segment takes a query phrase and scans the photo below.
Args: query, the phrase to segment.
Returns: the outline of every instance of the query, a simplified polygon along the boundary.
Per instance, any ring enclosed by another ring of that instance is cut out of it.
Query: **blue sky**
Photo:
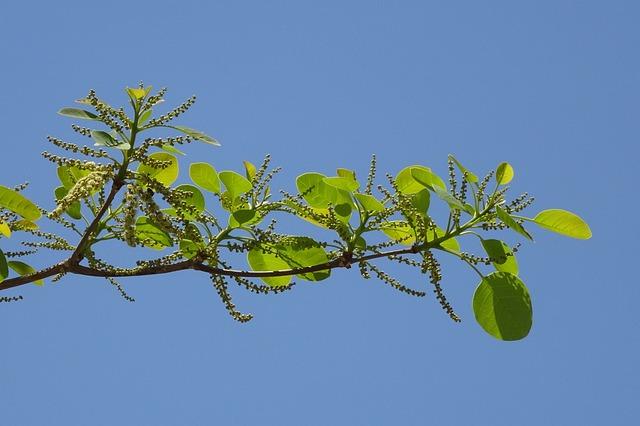
[[[234,288],[235,303],[256,318],[245,326],[229,319],[206,276],[191,272],[122,282],[138,302],[126,304],[104,280],[72,277],[40,289],[30,285],[2,295],[23,294],[24,302],[1,305],[0,320],[4,325],[0,374],[0,411],[5,425],[236,425],[446,425],[633,424],[638,422],[639,360],[637,263],[636,190],[640,101],[640,7],[633,1],[439,2],[76,2],[21,2],[6,3],[0,9],[2,162],[0,183],[9,187],[29,179],[28,195],[46,208],[53,207],[54,170],[38,153],[48,148],[45,135],[73,138],[68,121],[54,113],[92,88],[112,103],[124,102],[123,87],[140,81],[169,88],[167,103],[176,105],[195,92],[200,100],[180,122],[213,134],[223,147],[192,146],[185,163],[208,160],[219,169],[240,169],[242,160],[260,161],[267,152],[284,170],[274,185],[292,191],[297,174],[313,170],[331,174],[336,167],[349,167],[365,175],[371,153],[378,154],[379,171],[395,173],[408,164],[425,164],[446,175],[446,155],[452,153],[480,175],[506,160],[516,168],[513,192],[528,191],[537,197],[531,213],[556,206],[577,212],[589,222],[595,237],[586,243],[535,230],[536,243],[524,243],[519,255],[521,276],[531,289],[535,326],[526,341],[506,343],[493,340],[475,324],[470,304],[477,277],[459,262],[444,260],[444,287],[464,322],[454,325],[432,298],[412,299],[372,280],[362,280],[355,271],[336,271],[328,282],[302,285],[281,296],[255,296]],[[385,269],[418,288],[427,284],[411,271],[390,265]],[[41,254],[32,261],[42,266],[57,259]],[[130,256],[114,249],[108,256],[123,262]]]

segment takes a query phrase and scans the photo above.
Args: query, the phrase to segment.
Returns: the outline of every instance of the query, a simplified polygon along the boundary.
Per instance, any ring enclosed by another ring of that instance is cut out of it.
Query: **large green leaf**
[[[481,242],[487,254],[491,259],[495,259],[497,261],[492,262],[497,271],[508,272],[518,276],[519,271],[518,264],[512,249],[504,242],[496,239],[483,239]]]
[[[223,171],[218,174],[219,178],[225,186],[229,194],[232,199],[245,193],[252,189],[252,183],[243,176],[236,172],[232,171]]]
[[[423,189],[416,193],[411,196],[411,202],[413,206],[417,209],[418,213],[425,217],[427,216],[427,212],[429,208],[430,204],[430,191],[427,189]]]
[[[328,257],[324,249],[316,242],[312,239],[307,237],[295,237],[287,244],[279,244],[276,247],[281,257],[288,263],[291,268],[299,268],[323,264],[329,261]],[[331,275],[329,269],[297,275],[299,278],[311,281],[318,281],[326,279]]]
[[[3,207],[30,221],[38,220],[41,216],[41,214],[37,206],[25,197],[16,191],[0,185],[0,207]]]
[[[177,158],[169,153],[161,152],[150,154],[149,158],[158,161],[169,161],[170,165],[165,168],[156,168],[143,164],[139,165],[137,172],[141,174],[145,174],[155,179],[166,186],[170,186],[177,179],[179,172],[179,167]]]
[[[97,115],[94,114],[88,111],[76,108],[72,108],[68,107],[69,108],[63,108],[58,111],[59,114],[65,116],[82,119],[86,119],[93,120],[97,119]]]
[[[498,339],[511,341],[522,339],[528,335],[532,324],[532,309],[530,297],[527,287],[517,276],[506,272],[494,272],[485,277],[477,287],[473,299],[473,308],[476,320],[486,332]]]
[[[422,190],[425,186],[430,187],[434,185],[446,188],[444,182],[427,167],[416,165],[403,168],[396,176],[395,181],[398,191],[404,194],[413,194]],[[414,176],[414,170],[416,175],[420,178],[422,182],[418,182]]]
[[[514,230],[528,239],[533,240],[531,236],[524,228],[524,227],[517,222],[504,210],[496,205],[496,211],[498,218],[510,228]]]
[[[1,249],[0,252],[0,282],[2,282],[8,275],[8,265],[4,254]]]
[[[353,192],[359,188],[359,183],[353,179],[348,177],[342,177],[338,176],[336,177],[327,177],[323,179],[325,183],[338,189],[344,190],[348,192]]]
[[[430,189],[436,189],[438,188],[446,192],[446,186],[443,180],[428,168],[424,167],[412,167],[410,171],[412,178],[421,185]]]
[[[334,201],[337,189],[326,184],[323,180],[327,177],[321,173],[309,172],[301,175],[296,178],[296,186],[299,192],[311,207],[318,208],[325,208]]]
[[[538,226],[569,237],[580,239],[591,239],[592,233],[587,223],[577,215],[569,211],[558,209],[550,209],[539,212],[533,220]]]
[[[23,262],[19,261],[10,261],[6,263],[10,268],[20,275],[25,276],[36,274],[37,270],[31,266]],[[44,281],[41,279],[34,281],[34,284],[41,286],[44,285]]]
[[[139,239],[147,239],[152,241],[145,246],[155,249],[160,250],[173,245],[173,243],[169,235],[157,226],[146,216],[142,216],[137,219],[135,227],[136,234]]]
[[[256,210],[250,209],[239,209],[231,214],[229,218],[229,226],[233,228],[244,226],[252,225],[260,222],[261,216],[257,214]]]
[[[217,172],[213,166],[204,162],[200,162],[198,163],[194,163],[190,165],[189,173],[190,177],[195,184],[208,191],[218,194],[220,193],[220,181]]]
[[[78,220],[82,218],[81,209],[81,205],[79,201],[75,201],[67,208],[66,213],[74,219]],[[56,188],[54,192],[56,200],[60,200],[64,198],[67,194],[69,190],[65,186],[61,186]]]
[[[220,143],[218,141],[211,137],[198,130],[183,126],[166,126],[180,131],[186,134],[194,139],[216,146],[220,146]]]
[[[275,254],[268,251],[264,251],[260,248],[256,247],[247,252],[247,259],[251,268],[256,271],[270,271],[291,269],[288,263],[280,257]],[[282,276],[280,277],[267,277],[261,278],[265,283],[273,287],[286,286],[291,282],[292,276]]]
[[[205,205],[205,201],[204,197],[202,193],[199,189],[194,186],[187,184],[181,184],[174,189],[189,192],[191,193],[191,197],[183,199],[186,204],[195,208],[198,213],[204,212]],[[185,214],[186,219],[193,219],[194,217],[189,214]]]

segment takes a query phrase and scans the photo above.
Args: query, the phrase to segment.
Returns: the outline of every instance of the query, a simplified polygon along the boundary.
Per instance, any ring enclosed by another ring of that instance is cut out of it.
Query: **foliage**
[[[333,269],[356,266],[364,279],[374,277],[409,296],[424,297],[426,291],[410,288],[382,270],[373,261],[382,258],[413,267],[427,276],[435,296],[452,320],[461,321],[441,289],[442,274],[437,254],[453,255],[469,265],[481,278],[472,300],[475,317],[483,329],[500,340],[518,340],[528,335],[532,322],[532,307],[528,289],[518,275],[517,248],[491,236],[497,231],[510,229],[527,239],[533,239],[524,224],[528,222],[569,237],[585,239],[592,237],[589,227],[578,215],[559,209],[545,210],[530,218],[518,214],[534,201],[526,193],[508,202],[506,195],[515,170],[505,162],[481,179],[450,155],[448,184],[427,166],[415,165],[404,168],[394,177],[387,175],[388,185],[376,185],[376,162],[373,156],[366,181],[360,182],[352,170],[340,168],[333,177],[311,171],[296,177],[297,194],[281,191],[277,200],[269,185],[278,169],[269,169],[269,155],[258,168],[245,160],[242,171],[220,170],[205,162],[190,163],[188,172],[193,184],[174,185],[183,164],[178,147],[197,141],[217,147],[218,142],[197,129],[169,124],[194,105],[195,96],[163,115],[153,114],[165,96],[165,88],[152,95],[152,88],[142,86],[126,89],[131,111],[110,106],[92,91],[78,102],[81,108],[62,108],[59,114],[89,123],[87,128],[73,123],[73,131],[93,141],[93,146],[81,146],[49,136],[52,145],[76,155],[69,157],[46,152],[42,155],[56,165],[60,186],[53,190],[56,207],[48,213],[20,194],[26,184],[12,189],[0,185],[0,238],[13,238],[15,232],[30,234],[36,239],[22,242],[27,251],[0,251],[0,291],[31,282],[42,285],[46,277],[56,281],[69,273],[106,278],[129,302],[133,300],[115,278],[167,273],[190,269],[208,273],[222,302],[233,318],[244,323],[253,317],[237,311],[227,287],[230,279],[254,293],[279,293],[293,288],[292,278],[313,282],[328,279]],[[138,260],[135,267],[113,266],[99,257],[97,252],[102,242],[115,239],[130,246],[163,251],[162,256],[152,260]],[[276,231],[276,221],[270,218],[277,212],[301,218],[330,235],[326,240]],[[21,260],[41,249],[70,252],[63,261],[38,270]],[[438,225],[429,212],[433,199],[441,200],[449,213],[447,223]],[[461,251],[462,237],[478,238],[486,254],[480,256]],[[43,216],[62,228],[58,233],[42,232],[36,223]],[[245,253],[248,270],[231,269],[232,253]],[[174,134],[168,137],[141,137],[151,129],[166,129]],[[485,275],[478,265],[491,266],[495,270]],[[220,218],[211,213],[215,205],[225,213]],[[20,300],[21,296],[0,298],[4,302]],[[66,234],[78,235],[75,243]],[[254,283],[251,278],[260,279],[264,284]]]

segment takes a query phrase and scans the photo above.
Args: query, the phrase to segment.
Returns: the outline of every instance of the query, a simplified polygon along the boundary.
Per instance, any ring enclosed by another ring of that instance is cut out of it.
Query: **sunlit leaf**
[[[3,207],[19,215],[28,220],[33,221],[37,220],[42,216],[37,206],[17,191],[11,189],[0,185],[0,207]]]
[[[247,259],[251,268],[256,271],[271,271],[291,269],[287,262],[275,254],[270,252],[265,251],[258,247],[253,247],[247,254]],[[270,286],[276,287],[288,285],[291,282],[292,276],[283,276],[279,277],[265,277],[260,279]]]
[[[229,220],[229,224],[232,228],[236,228],[242,226],[246,226],[255,224],[260,222],[261,218],[255,210],[249,209],[241,209],[233,212],[230,216]]]
[[[220,181],[217,173],[214,167],[207,163],[201,162],[191,164],[189,171],[190,179],[197,185],[210,192],[218,194],[220,193]]]
[[[243,161],[243,163],[245,170],[245,175],[249,181],[253,181],[254,178],[256,174],[256,169],[255,165],[248,161]]]
[[[151,222],[149,218],[145,216],[141,216],[136,220],[135,230],[137,237],[142,240],[151,240],[144,245],[154,249],[160,250],[173,245],[173,243],[169,235],[152,222]]]
[[[234,198],[247,192],[252,189],[252,183],[243,176],[233,171],[223,171],[218,174],[219,178],[222,182],[232,198]]]
[[[58,114],[65,116],[81,119],[93,120],[97,119],[97,115],[85,110],[80,109],[76,108],[63,108],[58,111]]]
[[[183,184],[176,187],[175,190],[190,192],[191,196],[187,198],[182,199],[186,204],[195,208],[198,213],[203,212],[205,207],[205,201],[204,197],[202,193],[199,189],[194,186],[187,184]],[[194,216],[189,213],[184,212],[187,219],[194,219]]]
[[[447,191],[442,189],[436,186],[432,188],[434,192],[437,196],[448,204],[450,208],[459,210],[464,211],[472,215],[474,214],[474,208],[468,204],[464,204],[452,195]]]
[[[7,223],[3,222],[5,221],[0,220],[0,234],[1,234],[8,238],[11,236],[11,230]]]
[[[528,335],[532,325],[532,309],[530,297],[527,287],[517,276],[506,272],[494,272],[485,277],[477,287],[473,299],[473,308],[476,320],[485,331],[497,339],[510,341],[522,339]]]
[[[430,205],[430,191],[427,189],[423,189],[416,193],[411,196],[411,203],[422,216],[426,217],[426,215]]]
[[[507,162],[503,162],[497,167],[495,176],[497,183],[501,185],[505,185],[509,183],[513,179],[514,173],[513,167]]]
[[[587,223],[577,215],[569,211],[558,209],[550,209],[539,212],[533,220],[538,226],[569,237],[580,239],[591,239],[592,233]]]
[[[138,126],[141,126],[149,120],[152,114],[152,109],[147,109],[142,112],[138,119]]]
[[[444,189],[446,187],[443,181],[428,168],[423,166],[415,165],[404,168],[400,171],[395,178],[395,182],[399,192],[405,194],[413,194],[423,190],[425,186],[430,187],[433,185],[440,186]],[[418,170],[420,171],[414,173],[421,179],[423,183],[417,181],[414,176],[413,171]]]
[[[184,133],[196,140],[202,141],[215,146],[220,146],[220,143],[218,141],[211,137],[198,130],[183,126],[166,126],[175,129]]]
[[[126,88],[127,93],[133,98],[131,99],[138,100],[142,99],[146,96],[147,92],[144,88]]]
[[[170,162],[168,167],[164,168],[156,168],[143,164],[139,165],[137,172],[141,174],[145,174],[166,186],[170,186],[178,178],[179,170],[178,161],[176,157],[168,153],[160,152],[149,155],[149,158],[158,161],[166,161]]]
[[[424,167],[412,167],[410,171],[412,178],[421,185],[428,188],[434,190],[439,189],[446,192],[446,186],[443,180],[428,168]]]
[[[409,246],[413,245],[416,241],[416,235],[414,229],[410,227],[408,223],[404,221],[397,221],[389,221],[384,223],[380,225],[380,230],[389,237],[393,240],[401,244]]]
[[[81,209],[81,205],[79,201],[74,201],[65,212],[74,219],[78,220],[82,218]],[[66,187],[62,186],[56,188],[54,192],[56,200],[60,200],[64,198],[67,194],[69,190]]]
[[[125,150],[127,150],[130,148],[130,144],[120,141],[116,139],[108,133],[103,131],[95,130],[91,130],[91,136],[95,143],[93,144],[96,146],[103,146]]]
[[[510,228],[514,230],[528,239],[533,240],[530,234],[526,231],[522,225],[517,222],[505,211],[501,208],[497,206],[496,211],[498,218]]]
[[[341,189],[350,192],[356,191],[359,187],[358,182],[354,180],[347,177],[327,177],[323,179],[325,183],[338,189]]]
[[[356,193],[354,195],[357,200],[361,204],[365,211],[370,212],[380,212],[385,209],[384,205],[372,195]]]
[[[190,259],[194,257],[198,252],[199,248],[197,244],[191,240],[187,239],[182,239],[179,244],[180,250],[183,254],[185,258]]]
[[[37,273],[37,270],[31,266],[23,262],[19,261],[9,261],[7,263],[8,267],[15,271],[17,273],[22,276],[28,276]],[[44,281],[41,279],[34,281],[34,284],[41,286],[44,285]]]

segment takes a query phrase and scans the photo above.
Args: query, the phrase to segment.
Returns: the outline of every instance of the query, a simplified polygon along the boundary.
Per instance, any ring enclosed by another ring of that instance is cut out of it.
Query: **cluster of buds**
[[[90,91],[86,98],[86,102],[93,106],[98,114],[100,120],[112,129],[119,133],[123,131],[123,128],[130,128],[130,122],[123,109],[117,110],[98,99],[94,90],[90,90]]]
[[[392,277],[371,263],[365,262],[368,269],[373,272],[377,277],[379,279],[393,288],[411,296],[418,297],[423,297],[427,294],[422,291],[418,291],[407,287],[401,283],[396,279]],[[360,266],[361,270],[361,275],[363,266]]]
[[[451,305],[446,298],[440,284],[442,277],[440,265],[433,255],[429,250],[423,253],[422,273],[429,273],[430,277],[430,281],[434,287],[433,291],[439,303],[445,311],[454,322],[461,322],[460,317],[456,314]]]
[[[69,191],[66,196],[59,200],[56,207],[49,215],[49,217],[54,218],[61,216],[74,202],[90,197],[92,193],[100,189],[112,175],[112,171],[95,171],[78,180],[74,186]]]
[[[148,122],[150,127],[156,126],[163,125],[172,120],[176,118],[185,112],[194,104],[196,100],[196,96],[194,95],[188,99],[183,103],[174,109],[163,115],[157,118],[153,119]]]
[[[123,235],[125,242],[130,246],[135,248],[137,240],[136,242],[135,222],[138,202],[134,190],[134,185],[128,185],[124,198],[123,205],[124,203],[124,230]]]
[[[85,146],[81,147],[75,144],[62,141],[60,139],[49,136],[47,136],[48,141],[54,145],[68,151],[75,153],[79,153],[83,155],[92,157],[97,158],[101,158],[108,157],[107,151],[101,150],[96,150],[92,148]]]
[[[239,322],[244,323],[249,321],[254,317],[250,314],[244,314],[238,311],[237,310],[235,305],[232,300],[231,296],[229,295],[226,282],[223,276],[217,275],[212,275],[211,277],[213,285],[230,315],[234,319]]]

